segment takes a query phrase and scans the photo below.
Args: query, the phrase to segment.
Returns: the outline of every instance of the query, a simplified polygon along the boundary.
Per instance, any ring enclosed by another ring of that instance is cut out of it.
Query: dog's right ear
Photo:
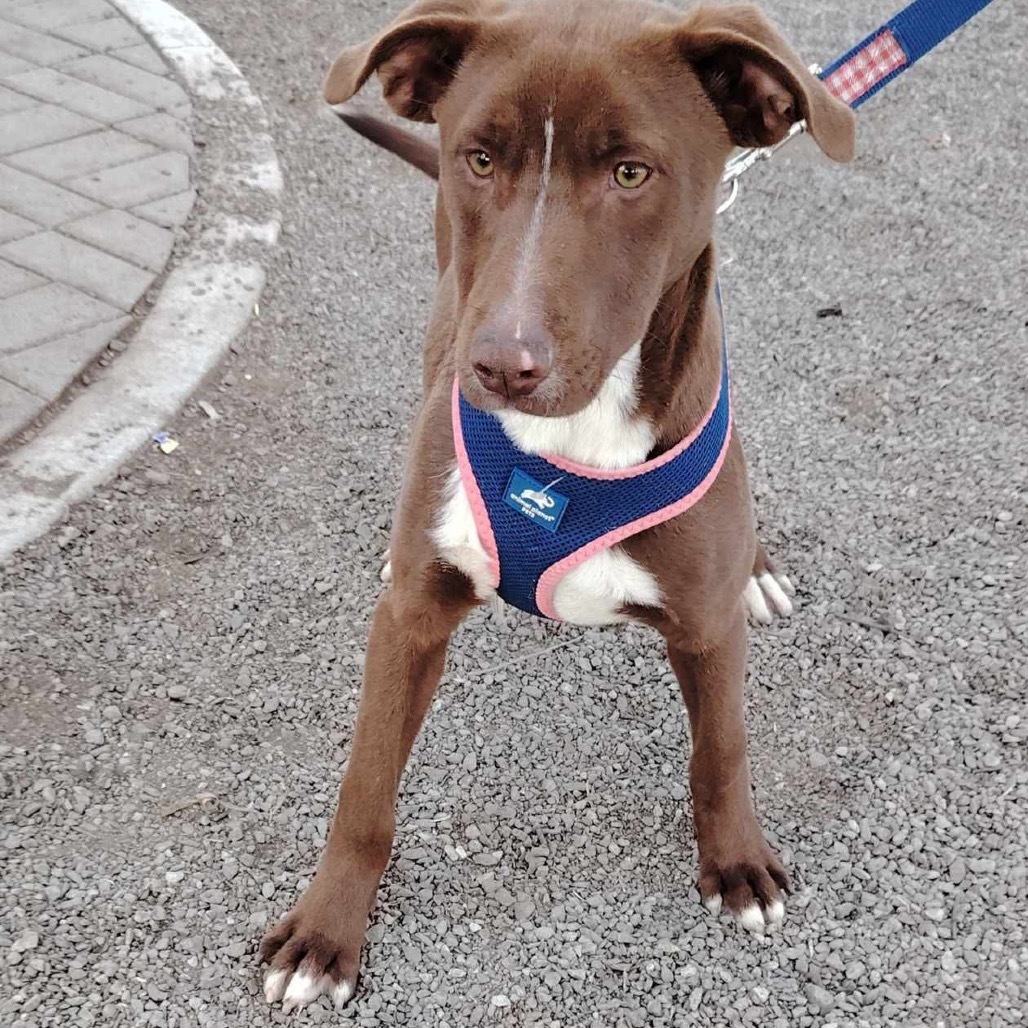
[[[324,84],[324,97],[329,104],[340,104],[351,98],[374,72],[378,72],[386,101],[400,116],[419,121],[434,121],[433,108],[448,87],[466,51],[480,30],[488,0],[420,0],[401,14],[377,37],[343,51],[332,64]]]

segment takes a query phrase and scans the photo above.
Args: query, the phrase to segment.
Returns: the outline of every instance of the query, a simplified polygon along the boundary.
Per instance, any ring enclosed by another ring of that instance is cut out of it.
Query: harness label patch
[[[541,527],[552,533],[556,532],[569,502],[566,497],[553,491],[552,487],[559,482],[560,477],[547,485],[543,484],[516,468],[512,472],[505,491],[504,500],[511,507]]]

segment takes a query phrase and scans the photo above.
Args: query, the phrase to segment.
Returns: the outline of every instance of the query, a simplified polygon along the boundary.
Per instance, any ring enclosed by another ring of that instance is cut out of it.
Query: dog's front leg
[[[744,927],[757,930],[781,920],[784,912],[783,893],[789,890],[785,870],[765,840],[753,807],[743,714],[743,688],[746,656],[745,615],[740,608],[722,639],[695,652],[668,641],[668,653],[689,713],[692,741],[690,780],[699,857],[699,889],[704,902],[715,914],[724,904]]]
[[[283,1000],[285,1010],[301,1007],[327,992],[338,1005],[347,1002],[355,991],[362,943],[379,883],[390,856],[395,826],[394,806],[402,771],[442,673],[448,639],[471,603],[455,573],[434,564],[416,577],[417,585],[393,586],[379,602],[374,615],[366,659],[364,680],[350,756],[341,785],[337,810],[317,874],[295,907],[264,938],[260,955],[271,965],[264,981],[268,1002]]]

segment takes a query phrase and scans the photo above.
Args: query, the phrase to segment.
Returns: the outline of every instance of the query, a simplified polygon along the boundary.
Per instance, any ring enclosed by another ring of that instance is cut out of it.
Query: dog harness
[[[731,433],[728,362],[723,318],[718,290],[717,303],[722,322],[721,372],[717,394],[699,426],[686,438],[659,456],[623,470],[604,470],[581,465],[557,457],[528,454],[511,442],[496,415],[473,408],[454,381],[452,421],[458,463],[480,540],[490,560],[491,584],[505,601],[529,613],[559,620],[553,603],[556,586],[574,567],[621,541],[683,513],[700,501],[716,478],[723,463]]]

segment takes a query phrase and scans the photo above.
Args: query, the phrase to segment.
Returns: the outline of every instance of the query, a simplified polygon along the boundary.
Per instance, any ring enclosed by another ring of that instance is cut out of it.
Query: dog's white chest
[[[635,416],[639,346],[635,346],[623,357],[591,404],[578,414],[564,418],[533,417],[514,412],[503,412],[500,417],[505,430],[518,447],[526,452],[552,454],[578,463],[606,469],[624,468],[643,461],[654,443],[652,425]],[[625,605],[661,606],[662,598],[654,577],[616,545],[597,554],[570,570],[558,583],[553,594],[553,609],[562,620],[581,625],[600,625],[625,620],[620,611]],[[465,486],[455,465],[444,494],[444,500],[432,533],[442,559],[467,575],[482,600],[493,596],[490,559],[480,538]]]

